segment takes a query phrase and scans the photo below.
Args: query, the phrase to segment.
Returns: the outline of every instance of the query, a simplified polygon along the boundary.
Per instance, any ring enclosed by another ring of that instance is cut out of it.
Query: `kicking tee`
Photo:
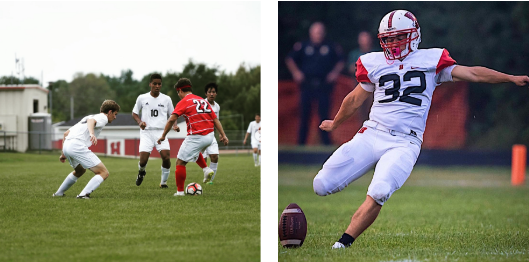
[[[94,134],[97,138],[105,125],[108,124],[108,117],[103,113],[99,113],[101,114],[91,115],[87,116],[82,119],[76,124],[69,129],[70,131],[65,140],[77,139],[83,141],[86,146],[89,147],[93,144],[90,140],[90,135],[87,124],[88,119],[93,119],[97,122],[94,128]]]
[[[211,105],[204,99],[196,95],[192,94],[187,94],[182,100],[178,102],[172,114],[176,114],[185,118],[187,126],[187,135],[206,135],[214,131],[214,119],[218,117],[212,109]]]
[[[261,142],[260,141],[260,132],[261,122],[257,123],[256,121],[251,121],[248,127],[247,133],[250,133],[251,137],[251,140],[252,144]]]
[[[164,129],[168,119],[173,109],[173,105],[172,101],[170,97],[164,94],[160,93],[158,97],[153,97],[149,92],[138,96],[137,100],[132,112],[139,115],[141,110],[141,120],[146,123],[145,129]]]
[[[362,88],[369,92],[374,92],[374,101],[370,112],[369,119],[379,123],[390,129],[415,136],[422,140],[431,103],[433,93],[436,87],[442,83],[452,81],[451,73],[456,63],[450,56],[446,49],[434,48],[430,49],[419,49],[410,53],[403,61],[397,60],[387,61],[383,52],[373,52],[360,56],[356,63],[356,77]]]

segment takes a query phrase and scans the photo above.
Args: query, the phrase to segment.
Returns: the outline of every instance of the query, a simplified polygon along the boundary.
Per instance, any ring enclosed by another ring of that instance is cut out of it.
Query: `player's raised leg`
[[[161,168],[162,172],[161,175],[161,179],[160,188],[168,188],[167,183],[168,178],[170,170],[171,165],[170,156],[170,151],[168,150],[161,150],[160,153],[162,160],[162,164]]]
[[[102,182],[108,178],[109,174],[108,170],[102,162],[99,163],[99,164],[89,169],[96,175],[88,182],[88,183],[85,187],[77,197],[77,198],[88,199],[90,198],[90,194],[99,187]]]
[[[77,182],[77,179],[81,177],[86,171],[79,163],[75,169],[75,170],[70,173],[65,179],[59,188],[56,193],[53,194],[54,197],[60,196],[64,196],[64,192],[68,190],[71,186]]]
[[[140,161],[138,163],[138,167],[139,169],[136,182],[136,185],[139,186],[141,185],[146,174],[146,165],[147,165],[150,154],[149,152],[141,152],[139,153],[140,157]]]

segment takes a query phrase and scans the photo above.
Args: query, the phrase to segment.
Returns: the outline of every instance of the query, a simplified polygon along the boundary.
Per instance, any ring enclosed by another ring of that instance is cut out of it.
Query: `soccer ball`
[[[202,187],[197,183],[193,183],[195,182],[188,184],[186,187],[186,193],[190,195],[202,195]]]

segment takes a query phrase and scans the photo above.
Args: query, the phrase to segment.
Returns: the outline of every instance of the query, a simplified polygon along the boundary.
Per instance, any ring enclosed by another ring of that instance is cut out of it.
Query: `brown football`
[[[295,203],[291,203],[284,209],[281,215],[278,228],[280,242],[283,247],[290,248],[294,248],[301,247],[305,239],[307,232],[307,223],[306,218],[303,212],[299,206]]]

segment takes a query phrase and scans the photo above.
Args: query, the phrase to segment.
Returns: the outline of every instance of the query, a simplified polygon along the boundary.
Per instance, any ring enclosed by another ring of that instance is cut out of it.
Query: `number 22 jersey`
[[[206,135],[214,131],[214,119],[218,117],[212,109],[210,104],[204,99],[196,95],[192,94],[187,94],[182,100],[178,102],[172,114],[176,114],[185,118],[187,126],[187,135]]]
[[[416,136],[422,141],[428,113],[430,108],[433,93],[436,87],[442,83],[452,81],[451,73],[456,63],[450,56],[446,49],[433,48],[431,49],[419,49],[410,53],[403,61],[397,60],[387,61],[383,52],[373,52],[361,56],[356,63],[356,77],[362,88],[369,92],[374,92],[374,101],[370,112],[369,119],[381,124],[389,129]]]

